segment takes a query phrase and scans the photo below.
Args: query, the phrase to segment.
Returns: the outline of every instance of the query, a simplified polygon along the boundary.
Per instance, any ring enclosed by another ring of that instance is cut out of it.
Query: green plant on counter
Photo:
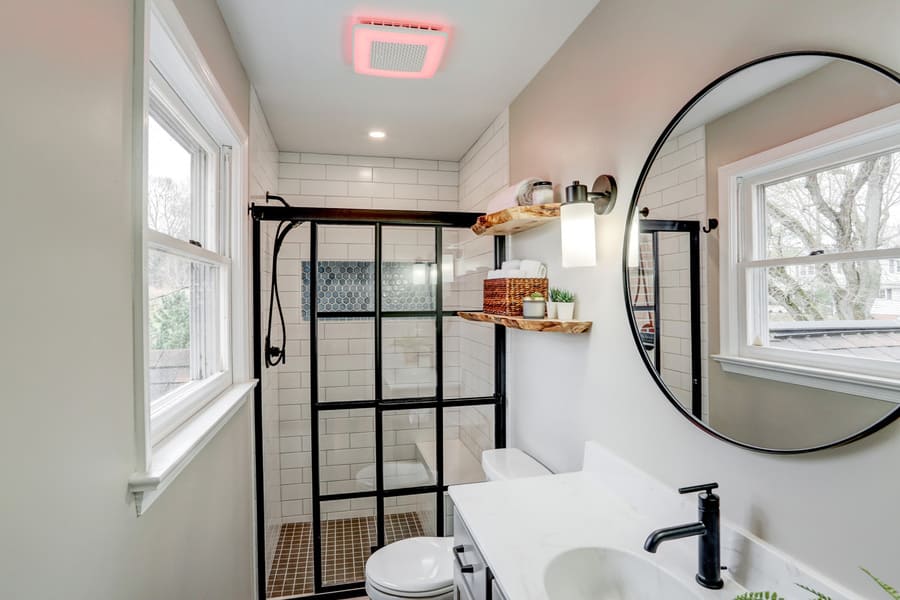
[[[575,294],[567,290],[556,288],[551,288],[550,293],[550,297],[551,301],[555,302],[568,303],[574,302],[575,298]]]
[[[785,599],[773,592],[748,592],[735,597],[735,600],[783,600]],[[900,591],[881,580],[865,568],[860,566],[860,569],[888,594],[894,600],[900,600]],[[832,600],[830,597],[810,587],[797,583],[798,587],[814,595],[812,600]]]
[[[797,586],[802,589],[813,594],[815,600],[831,600],[831,598],[807,586],[798,583]]]
[[[529,295],[525,296],[524,300],[541,301],[545,300],[544,299],[544,295],[539,292],[534,292]]]
[[[877,584],[894,600],[900,600],[900,591],[893,587],[887,584],[878,578],[865,568],[861,567],[859,568]]]

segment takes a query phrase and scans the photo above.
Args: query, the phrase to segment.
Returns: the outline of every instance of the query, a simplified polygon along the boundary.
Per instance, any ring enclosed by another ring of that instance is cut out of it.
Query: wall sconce
[[[578,267],[596,266],[596,230],[595,215],[609,214],[615,205],[617,190],[615,179],[610,175],[601,175],[594,181],[591,191],[587,192],[587,187],[576,180],[566,188],[566,198],[560,209],[562,248],[562,264],[563,268]]]

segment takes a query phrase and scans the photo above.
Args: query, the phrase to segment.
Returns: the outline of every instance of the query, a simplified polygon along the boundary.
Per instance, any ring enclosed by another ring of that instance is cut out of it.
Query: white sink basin
[[[552,559],[544,573],[544,585],[550,600],[646,600],[663,597],[667,600],[696,600],[698,596],[683,583],[644,558],[627,552],[607,548],[587,547],[567,551]]]

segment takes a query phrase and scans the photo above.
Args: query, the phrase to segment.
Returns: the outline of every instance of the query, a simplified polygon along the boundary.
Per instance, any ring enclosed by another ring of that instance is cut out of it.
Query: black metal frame
[[[481,213],[337,209],[327,209],[264,205],[253,205],[250,210],[253,222],[254,373],[257,380],[262,377],[260,292],[261,288],[261,221],[309,222],[310,226],[310,307],[308,324],[310,328],[311,455],[313,515],[314,594],[303,597],[329,600],[348,597],[363,591],[363,582],[323,585],[321,567],[322,561],[321,502],[362,498],[376,498],[377,546],[384,546],[384,498],[433,493],[435,498],[436,533],[441,537],[444,533],[444,494],[448,488],[443,474],[443,408],[494,405],[495,446],[500,448],[506,445],[505,409],[506,393],[505,365],[506,345],[505,328],[495,325],[494,369],[494,394],[486,397],[445,399],[443,375],[443,318],[457,314],[443,309],[443,284],[441,275],[437,277],[434,311],[383,311],[381,298],[383,226],[433,227],[436,262],[442,254],[443,228],[469,228]],[[375,232],[375,305],[373,311],[321,312],[317,310],[318,225],[372,226]],[[318,396],[318,319],[367,316],[375,321],[375,397],[371,400],[320,402]],[[321,494],[319,454],[319,413],[324,410],[375,409],[376,490],[370,491],[330,494]],[[434,396],[414,398],[383,399],[382,350],[382,321],[386,318],[431,317],[435,318],[435,355],[436,383]],[[435,416],[436,480],[433,485],[394,489],[384,489],[383,414],[387,411],[433,408]],[[262,446],[262,388],[258,385],[255,391],[255,452],[257,511],[256,517],[258,550],[257,562],[259,599],[266,598],[264,492]],[[505,257],[505,239],[498,236],[495,240],[495,267],[499,268]]]
[[[665,128],[650,151],[636,183],[626,219],[627,224],[633,223],[641,210],[638,203],[651,167],[671,134],[691,109],[723,82],[732,76],[744,70],[760,64],[783,58],[809,56],[816,56],[844,60],[869,68],[900,84],[900,74],[882,65],[860,58],[836,52],[816,50],[800,50],[772,54],[749,61],[721,75],[707,85],[691,98],[677,113]],[[857,441],[882,429],[900,417],[900,406],[869,426],[845,438],[829,443],[816,446],[793,449],[782,449],[754,446],[727,436],[713,429],[687,411],[668,389],[643,350],[635,317],[630,309],[628,256],[629,236],[625,236],[622,259],[624,291],[626,312],[639,353],[652,377],[671,404],[694,425],[706,433],[721,440],[746,449],[762,453],[787,455],[801,454],[838,447]]]
[[[691,325],[691,414],[698,419],[702,417],[702,405],[700,305],[700,245],[699,240],[701,225],[699,221],[689,220],[661,220],[641,219],[639,229],[640,233],[651,233],[653,238],[654,290],[654,305],[632,306],[632,311],[646,311],[653,310],[656,343],[654,348],[655,358],[654,366],[658,372],[662,368],[660,342],[662,330],[660,303],[658,236],[660,232],[677,233],[686,233],[689,237],[689,254]]]

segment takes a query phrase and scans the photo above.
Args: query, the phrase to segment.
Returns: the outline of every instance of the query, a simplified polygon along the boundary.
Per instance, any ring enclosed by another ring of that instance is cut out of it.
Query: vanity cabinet
[[[458,511],[454,511],[454,580],[457,600],[506,600],[491,572],[481,552],[476,545],[468,528]]]

